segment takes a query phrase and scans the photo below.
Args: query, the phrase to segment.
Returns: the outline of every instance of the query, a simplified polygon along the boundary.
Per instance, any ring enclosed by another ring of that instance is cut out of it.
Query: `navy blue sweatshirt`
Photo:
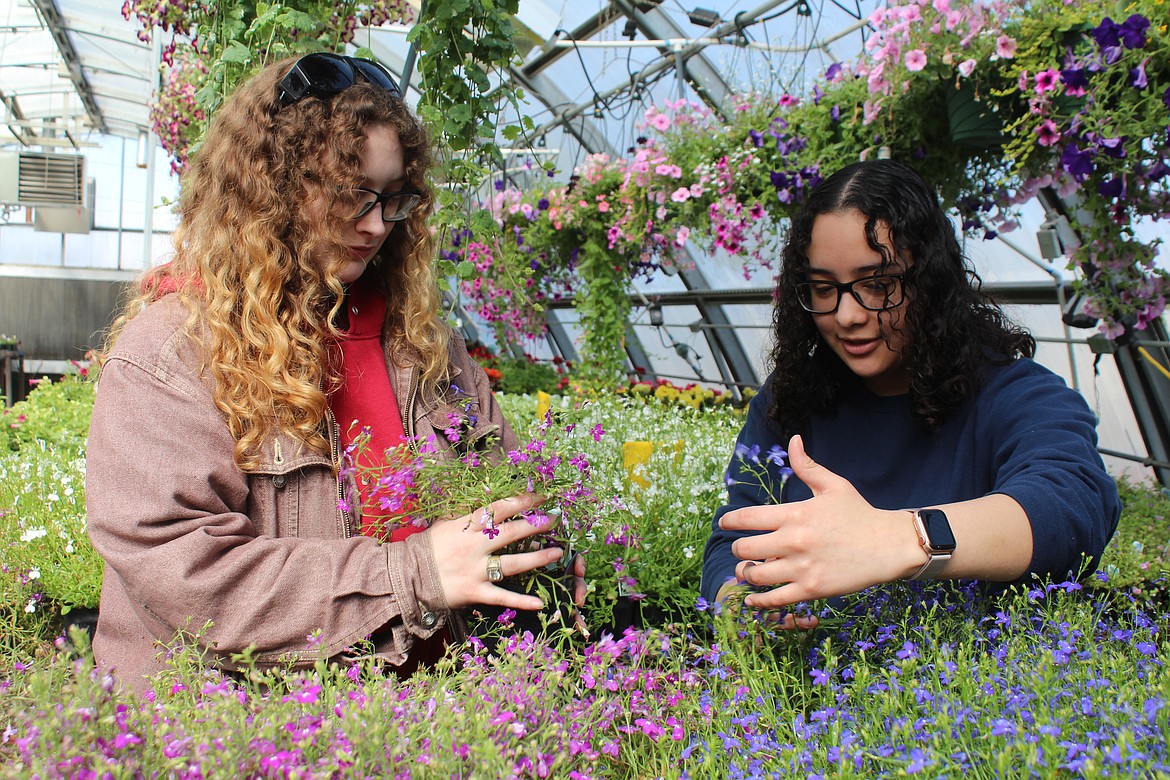
[[[1066,386],[1061,378],[1028,358],[1000,366],[990,366],[976,395],[950,414],[938,432],[925,433],[910,412],[909,396],[879,397],[860,386],[846,393],[835,413],[814,415],[793,433],[802,434],[807,454],[819,463],[849,481],[871,505],[881,509],[913,508],[962,501],[999,493],[1012,497],[1024,508],[1032,528],[1033,554],[1025,580],[1034,574],[1062,579],[1081,570],[1083,553],[1091,557],[1090,572],[1116,528],[1121,506],[1114,480],[1108,475],[1096,450],[1096,419],[1081,395]],[[745,532],[721,531],[718,518],[735,508],[770,503],[756,479],[743,473],[740,459],[733,455],[728,471],[728,502],[716,512],[704,559],[702,595],[711,602],[724,582],[733,577],[736,562],[730,544]],[[758,446],[762,462],[768,450],[777,445],[787,449],[789,436],[766,416],[771,399],[766,391],[753,399],[736,448]],[[790,477],[781,494],[783,503],[810,499],[812,493],[797,477]]]

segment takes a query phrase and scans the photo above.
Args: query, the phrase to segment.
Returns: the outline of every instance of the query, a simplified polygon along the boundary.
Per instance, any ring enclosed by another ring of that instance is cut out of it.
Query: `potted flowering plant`
[[[739,95],[726,119],[682,103],[648,110],[630,159],[590,158],[566,188],[502,192],[491,206],[506,239],[490,258],[508,291],[535,290],[537,304],[577,286],[583,323],[608,318],[586,351],[609,348],[620,366],[623,309],[610,302],[634,276],[678,263],[680,249],[689,243],[743,259],[746,277],[772,263],[778,223],[791,216],[824,175],[866,156],[889,156],[911,165],[938,188],[944,205],[959,212],[965,232],[988,239],[1016,227],[1020,205],[1045,187],[1074,202],[1068,217],[1083,238],[1069,256],[1103,332],[1112,339],[1145,326],[1164,312],[1168,273],[1153,263],[1157,247],[1136,238],[1133,223],[1165,216],[1170,95],[1170,39],[1165,8],[1154,0],[1137,0],[1116,13],[1092,0],[896,0],[871,15],[872,33],[858,62],[832,65],[804,96]],[[607,272],[601,312],[589,301],[587,275]],[[540,308],[533,308],[525,328],[540,333]],[[481,292],[464,286],[473,301]]]
[[[599,424],[586,431],[573,424],[559,425],[549,413],[525,443],[504,453],[493,452],[495,436],[472,436],[476,413],[473,403],[464,397],[447,416],[445,429],[419,437],[384,453],[384,459],[369,457],[370,429],[363,429],[344,450],[341,483],[348,486],[340,503],[345,512],[361,514],[364,523],[374,521],[378,538],[389,539],[396,529],[407,527],[425,528],[436,519],[466,516],[496,500],[527,492],[542,494],[546,500],[539,506],[517,516],[542,529],[540,533],[521,542],[522,549],[504,549],[504,554],[555,546],[566,551],[560,560],[544,569],[504,580],[502,586],[540,596],[554,623],[572,615],[572,557],[608,542],[610,528],[629,523],[619,498],[593,483],[594,466],[573,440],[586,436],[598,441],[605,433]],[[482,532],[492,538],[499,533],[493,514],[481,511],[478,515]],[[441,434],[459,455],[455,459],[439,451],[437,436]],[[500,622],[511,623],[515,616],[506,611]],[[364,498],[356,485],[368,486]]]
[[[1154,265],[1155,246],[1139,242],[1132,229],[1136,220],[1165,217],[1170,91],[1170,45],[1165,8],[1158,2],[1140,0],[1116,9],[1091,0],[1059,0],[982,2],[967,0],[904,0],[880,8],[869,18],[875,30],[851,76],[846,69],[831,70],[815,91],[819,100],[855,117],[854,125],[869,132],[873,146],[914,166],[939,188],[947,205],[959,209],[965,230],[990,237],[1014,227],[1019,205],[1047,186],[1076,203],[1069,217],[1084,239],[1069,261],[1083,272],[1081,282],[1106,335],[1115,339],[1130,329],[1142,329],[1164,311],[1168,273]]]

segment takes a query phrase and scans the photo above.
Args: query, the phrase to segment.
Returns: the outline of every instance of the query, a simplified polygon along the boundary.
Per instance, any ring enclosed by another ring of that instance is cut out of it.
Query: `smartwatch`
[[[950,560],[956,548],[956,542],[947,515],[940,509],[921,509],[913,512],[914,524],[921,546],[928,556],[927,562],[908,579],[915,580],[935,578]]]

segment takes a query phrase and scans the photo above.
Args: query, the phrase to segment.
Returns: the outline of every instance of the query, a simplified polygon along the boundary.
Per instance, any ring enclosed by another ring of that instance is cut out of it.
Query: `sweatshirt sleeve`
[[[700,596],[712,603],[723,584],[734,577],[737,559],[732,552],[732,543],[741,536],[752,535],[758,532],[726,531],[719,529],[719,519],[732,510],[749,506],[776,503],[771,496],[779,500],[782,487],[777,466],[768,461],[767,454],[774,447],[786,447],[782,436],[767,418],[767,410],[770,403],[769,396],[762,392],[750,401],[746,422],[740,432],[724,478],[728,493],[727,500],[716,512],[712,521],[712,532],[705,547]]]
[[[1025,510],[1033,532],[1033,556],[1025,580],[1032,575],[1062,579],[1092,573],[1117,526],[1121,507],[1115,482],[1106,471],[1097,450],[1096,419],[1081,394],[1067,387],[1059,377],[1030,360],[1018,360],[1000,373],[1000,378],[982,392],[985,409],[979,422],[988,435],[987,446],[994,451],[994,492],[1013,497]]]

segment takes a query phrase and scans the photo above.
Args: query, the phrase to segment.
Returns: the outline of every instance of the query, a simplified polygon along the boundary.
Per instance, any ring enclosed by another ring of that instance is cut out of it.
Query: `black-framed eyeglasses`
[[[407,190],[383,193],[367,188],[354,188],[354,193],[358,204],[352,219],[357,220],[365,216],[378,205],[382,205],[382,217],[384,222],[397,222],[405,219],[413,208],[421,202],[422,196],[418,193]]]
[[[878,274],[845,283],[826,281],[815,281],[796,283],[795,288],[798,301],[805,310],[815,314],[827,314],[835,312],[839,307],[842,294],[850,293],[861,306],[870,311],[884,311],[900,305],[903,299],[903,283],[904,274]]]
[[[388,70],[377,62],[325,52],[317,52],[301,57],[278,84],[278,97],[281,107],[286,107],[309,95],[320,97],[330,97],[354,85],[359,76],[371,84],[399,96],[401,91]]]

